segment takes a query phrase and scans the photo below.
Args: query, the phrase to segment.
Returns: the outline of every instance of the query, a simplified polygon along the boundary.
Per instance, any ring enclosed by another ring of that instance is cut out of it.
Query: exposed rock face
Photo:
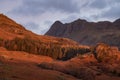
[[[93,53],[96,59],[100,62],[108,62],[106,63],[110,62],[109,63],[118,61],[119,60],[119,56],[120,54],[117,48],[113,47],[110,47],[109,45],[102,43],[100,43],[96,45],[93,49]]]
[[[59,37],[64,37],[72,39],[80,43],[80,44],[91,45],[95,45],[97,43],[101,42],[111,45],[115,46],[119,46],[120,49],[120,19],[117,20],[113,22],[106,21],[98,22],[94,23],[96,22],[89,22],[85,20],[77,19],[79,20],[74,21],[74,22],[62,24],[63,23],[59,22],[61,24],[58,24],[58,21],[54,23],[50,29],[45,35],[47,35]]]

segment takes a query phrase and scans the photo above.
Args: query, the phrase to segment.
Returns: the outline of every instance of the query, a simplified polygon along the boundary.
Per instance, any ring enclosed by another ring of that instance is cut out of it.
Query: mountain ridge
[[[87,45],[94,45],[99,42],[101,42],[114,46],[118,46],[120,49],[120,41],[117,40],[120,40],[120,19],[115,20],[114,22],[106,21],[93,22],[89,22],[85,20],[79,19],[78,19],[72,22],[59,25],[58,25],[54,23],[51,27],[45,34],[46,35],[48,35],[58,37],[62,37],[71,39],[76,41],[80,43],[80,44]]]

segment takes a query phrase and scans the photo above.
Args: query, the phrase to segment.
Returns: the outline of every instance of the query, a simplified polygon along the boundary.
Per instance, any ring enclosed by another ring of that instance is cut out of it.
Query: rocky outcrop
[[[117,46],[120,48],[120,19],[117,20],[113,22],[106,21],[96,22],[89,22],[85,20],[79,19],[75,21],[70,23],[66,23],[64,24],[60,22],[59,20],[59,23],[61,23],[61,25],[60,24],[58,25],[58,21],[53,24],[52,26],[45,35],[48,35],[58,37],[63,37],[72,39],[80,43],[80,44],[89,45],[95,45],[97,43],[102,42],[110,45]]]

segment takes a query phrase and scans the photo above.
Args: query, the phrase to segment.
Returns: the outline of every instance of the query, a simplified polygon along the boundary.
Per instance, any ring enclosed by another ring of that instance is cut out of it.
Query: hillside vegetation
[[[80,45],[76,42],[72,40],[65,38],[59,38],[48,36],[44,36],[35,34],[32,32],[24,28],[22,25],[18,24],[17,23],[6,16],[2,14],[0,14],[0,35],[1,33],[0,40],[0,46],[12,51],[24,51],[29,53],[42,55],[49,56],[55,59],[66,60],[71,58],[79,54],[82,54],[90,51],[88,46],[84,46]]]

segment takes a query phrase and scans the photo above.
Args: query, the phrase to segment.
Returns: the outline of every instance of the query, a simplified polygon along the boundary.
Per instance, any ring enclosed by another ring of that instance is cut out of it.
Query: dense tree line
[[[78,46],[72,45],[66,46],[65,44],[64,46],[59,44],[55,44],[50,42],[51,43],[45,43],[39,40],[34,40],[27,38],[22,39],[20,38],[16,38],[12,40],[4,40],[0,39],[0,46],[2,46],[9,50],[20,51],[24,51],[29,53],[38,54],[42,55],[49,56],[55,59],[66,60],[71,58],[77,55],[78,54],[82,54],[90,51],[89,50],[88,48],[82,48]]]

